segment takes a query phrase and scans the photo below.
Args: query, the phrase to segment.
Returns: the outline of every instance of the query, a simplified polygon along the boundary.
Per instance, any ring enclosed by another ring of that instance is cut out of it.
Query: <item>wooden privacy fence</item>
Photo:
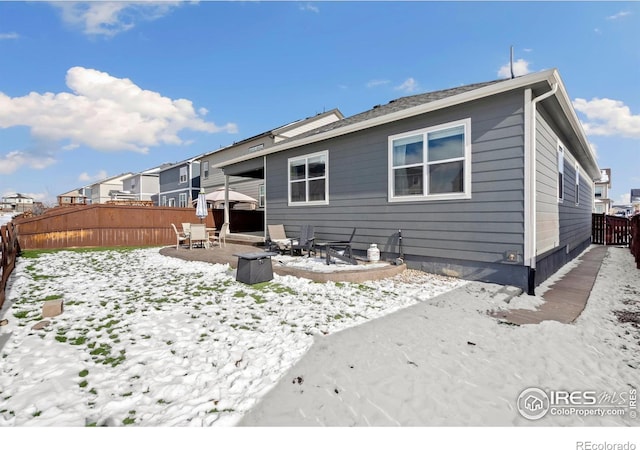
[[[15,226],[11,221],[9,223],[0,227],[0,309],[3,305],[5,300],[5,295],[6,283],[15,266],[16,257],[20,251],[20,248],[17,234]]]
[[[631,218],[631,236],[630,249],[632,254],[635,258],[637,268],[640,269],[640,214],[637,214]]]
[[[54,249],[76,247],[158,246],[175,244],[177,238],[171,226],[173,222],[179,230],[183,222],[196,223],[200,221],[195,214],[195,208],[154,207],[96,204],[83,207],[53,209],[40,216],[14,219],[18,229],[20,245],[22,249]],[[211,212],[204,221],[209,228],[215,226]]]
[[[606,245],[628,245],[630,241],[631,225],[630,220],[624,217],[620,217],[601,214],[592,214],[592,243]]]

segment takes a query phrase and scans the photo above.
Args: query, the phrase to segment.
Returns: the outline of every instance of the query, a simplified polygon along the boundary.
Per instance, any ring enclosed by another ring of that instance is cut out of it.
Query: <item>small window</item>
[[[557,153],[558,179],[558,202],[562,202],[564,198],[564,150],[562,146],[558,144]]]
[[[265,203],[265,186],[264,184],[260,184],[259,187],[259,194],[258,198],[259,202],[259,207],[264,207]]]
[[[579,206],[579,201],[580,181],[580,172],[579,167],[576,163],[575,170],[575,204]]]
[[[161,199],[161,206],[166,207],[167,205],[167,198],[166,196],[162,196]]]
[[[319,204],[328,204],[328,151],[308,155],[297,158],[291,158],[288,160],[289,172],[289,205],[304,204],[310,205]]]
[[[471,179],[470,162],[471,156],[470,133],[470,119],[389,137],[389,157],[390,165],[389,188],[389,200],[394,201],[419,200],[439,200],[471,198]]]
[[[595,189],[595,198],[603,198],[603,187],[601,186],[596,186]]]
[[[202,166],[203,177],[204,179],[208,179],[209,175],[209,161],[203,161]]]
[[[187,181],[187,168],[185,167],[181,167],[180,170],[180,175],[179,182],[182,183],[186,183]]]
[[[174,199],[173,197],[168,199],[168,206],[171,207],[175,207],[175,197]]]

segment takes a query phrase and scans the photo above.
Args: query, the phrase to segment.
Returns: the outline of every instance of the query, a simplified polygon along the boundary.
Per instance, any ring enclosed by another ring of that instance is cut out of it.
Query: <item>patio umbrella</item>
[[[202,220],[207,217],[208,213],[207,208],[207,204],[206,202],[204,189],[201,189],[199,193],[196,205],[196,215],[199,219],[200,217],[200,221],[202,224]]]
[[[257,205],[258,201],[254,198],[236,191],[229,189],[228,199],[230,204],[237,203],[247,203]],[[223,187],[214,191],[206,195],[206,201],[214,204],[214,207],[217,207],[220,203],[224,203],[225,199],[225,191]]]

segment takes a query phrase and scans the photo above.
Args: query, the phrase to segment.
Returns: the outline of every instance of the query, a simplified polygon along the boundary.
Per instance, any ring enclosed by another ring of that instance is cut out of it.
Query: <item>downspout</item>
[[[266,243],[267,235],[267,195],[266,197],[267,189],[267,185],[266,181],[267,173],[267,159],[266,154],[263,158],[263,176],[264,194],[263,217],[263,236]]]
[[[524,264],[529,268],[528,275],[528,295],[535,295],[536,248],[536,235],[537,231],[536,222],[536,190],[537,186],[536,173],[537,169],[536,164],[537,147],[536,142],[537,104],[542,101],[554,95],[558,89],[558,82],[554,82],[550,91],[533,98],[531,88],[525,90],[525,150],[524,154],[525,176],[525,198],[524,221],[525,229],[524,252]]]

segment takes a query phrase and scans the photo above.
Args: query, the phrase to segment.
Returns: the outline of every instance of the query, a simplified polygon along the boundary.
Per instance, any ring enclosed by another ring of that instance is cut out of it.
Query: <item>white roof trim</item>
[[[369,119],[322,133],[280,143],[249,155],[245,155],[223,162],[214,165],[215,168],[222,168],[237,163],[320,141],[400,120],[433,111],[494,95],[546,81],[551,85],[557,82],[559,86],[556,96],[572,127],[581,143],[595,163],[595,157],[580,123],[576,115],[558,72],[555,68],[511,79],[441,99]]]

